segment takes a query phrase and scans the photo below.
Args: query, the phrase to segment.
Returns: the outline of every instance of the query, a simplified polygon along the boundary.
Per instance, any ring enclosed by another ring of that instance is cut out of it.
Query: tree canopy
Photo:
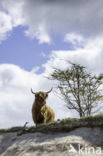
[[[54,71],[51,75],[51,79],[53,80],[57,80],[58,82],[57,87],[59,90],[63,98],[66,103],[67,108],[71,110],[76,110],[79,114],[80,117],[84,116],[88,116],[92,114],[95,109],[96,112],[99,107],[100,109],[99,105],[103,100],[103,92],[102,87],[103,81],[102,83],[103,78],[103,76],[102,74],[96,75],[92,74],[87,71],[86,67],[76,64],[70,63],[67,69],[66,70],[56,69]]]

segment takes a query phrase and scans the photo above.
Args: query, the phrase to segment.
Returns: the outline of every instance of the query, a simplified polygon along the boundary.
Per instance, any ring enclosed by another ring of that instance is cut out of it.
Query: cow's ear
[[[48,97],[48,93],[45,93],[45,97],[47,98]]]

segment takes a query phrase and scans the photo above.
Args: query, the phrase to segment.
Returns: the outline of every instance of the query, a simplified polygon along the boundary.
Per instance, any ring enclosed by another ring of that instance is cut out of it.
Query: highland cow
[[[53,110],[48,106],[46,104],[46,100],[48,96],[48,94],[53,90],[51,89],[50,91],[46,92],[40,92],[42,91],[38,92],[33,92],[32,88],[31,91],[35,96],[35,100],[32,107],[32,116],[33,120],[36,125],[39,124],[44,123],[53,122],[55,117]]]

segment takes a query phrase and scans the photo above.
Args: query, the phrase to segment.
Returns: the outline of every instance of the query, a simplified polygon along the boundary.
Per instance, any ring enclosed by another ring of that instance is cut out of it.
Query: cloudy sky
[[[63,69],[67,66],[64,60],[67,59],[75,63],[79,63],[87,67],[92,71],[98,73],[103,71],[103,0],[37,0],[0,0],[0,128],[15,126],[22,126],[27,120],[29,123],[29,125],[33,125],[31,114],[31,109],[34,98],[30,91],[31,86],[36,92],[41,90],[45,91],[49,90],[53,86],[55,86],[55,83],[51,81],[46,79],[45,76],[49,75],[52,71],[52,67],[57,67]],[[55,112],[55,119],[61,119],[67,117],[74,117],[78,114],[71,112],[65,107],[65,103],[55,96],[55,92],[52,92],[47,100],[47,104],[52,107]]]

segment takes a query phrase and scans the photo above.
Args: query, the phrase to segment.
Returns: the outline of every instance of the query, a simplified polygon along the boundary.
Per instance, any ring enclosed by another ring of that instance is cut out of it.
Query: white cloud
[[[18,0],[19,1],[11,0],[1,0],[0,2],[0,6],[1,12],[2,12],[7,16],[8,16],[3,23],[7,26],[5,32],[2,31],[2,36],[5,36],[7,32],[8,32],[18,25],[27,26],[28,26],[28,28],[25,34],[33,38],[35,38],[34,37],[38,39],[40,43],[51,43],[51,32],[57,32],[64,34],[68,33],[69,34],[79,34],[83,36],[85,38],[98,36],[102,34],[103,34],[102,28],[103,26],[103,8],[102,10],[103,1],[101,0],[98,1],[96,0],[85,1],[81,0],[72,0],[74,1],[68,0],[63,0],[65,1],[59,0],[54,1],[48,0]],[[77,41],[74,42],[73,36],[71,37],[69,35],[69,39],[70,41],[72,37],[72,43],[73,41],[75,44],[76,42]],[[81,37],[79,37],[78,42],[81,42]],[[66,38],[68,39],[68,38],[68,34]]]
[[[36,30],[35,32],[34,29],[30,28],[30,29],[25,31],[26,36],[28,36],[32,38],[35,38],[33,37],[37,38],[40,44],[43,43],[51,43],[51,39],[47,32],[46,31],[46,30],[42,24],[41,26],[39,26]]]
[[[85,1],[81,0],[72,0],[74,1],[68,0],[63,0],[65,1],[59,0],[54,1],[48,0],[37,0],[39,1],[33,0],[26,0],[23,7],[23,12],[25,16],[25,22],[24,20],[25,25],[27,25],[35,31],[37,30],[40,25],[44,24],[46,27],[46,31],[49,35],[51,31],[51,30],[55,32],[64,33],[74,33],[81,34],[87,38],[88,37],[92,36],[96,36],[100,34],[103,34],[102,28],[103,26],[103,8],[102,10],[103,1],[101,0],[98,1],[96,0]]]
[[[22,10],[23,12],[22,8],[24,3],[24,0],[17,0],[19,1],[11,0],[1,0],[0,3],[2,6],[2,7],[5,11],[11,18],[12,19],[11,23],[13,27],[17,26],[21,24],[23,24],[23,17]]]
[[[6,33],[12,30],[11,19],[11,17],[5,13],[1,11],[0,12],[0,40],[4,40],[6,37]]]
[[[82,35],[74,33],[68,33],[70,34],[66,34],[64,40],[65,42],[69,42],[73,44],[75,48],[75,45],[77,47],[82,45],[83,47],[84,43],[84,39]]]
[[[39,66],[36,66],[32,68],[31,72],[34,73],[38,72],[40,68]]]
[[[12,0],[9,0],[9,3],[8,0],[1,0],[0,3],[0,41],[1,41],[7,38],[10,31],[12,31],[13,27],[15,27],[19,25],[22,25],[23,24],[23,20],[22,9],[23,1],[18,0],[20,1],[17,2]]]
[[[39,30],[40,31],[36,32],[36,37],[39,41],[39,43],[50,43],[51,41],[50,37],[42,25],[40,28],[39,26]]]

